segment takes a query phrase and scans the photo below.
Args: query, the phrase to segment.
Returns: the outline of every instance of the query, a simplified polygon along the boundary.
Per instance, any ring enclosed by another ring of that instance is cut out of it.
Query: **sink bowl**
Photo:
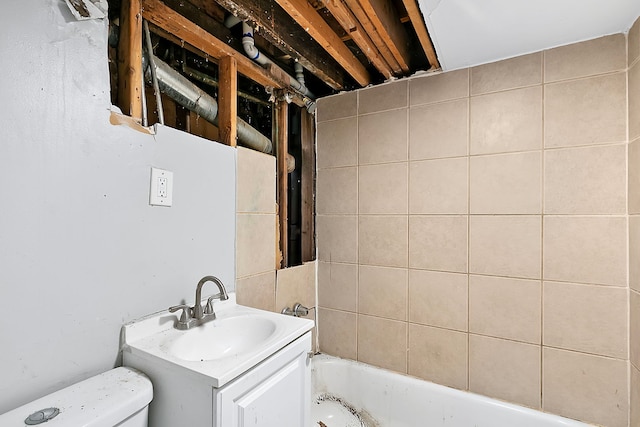
[[[250,351],[268,340],[276,332],[276,323],[272,319],[257,315],[247,315],[213,320],[193,329],[188,330],[180,337],[172,340],[167,347],[167,352],[177,358],[188,361],[201,361],[216,360],[228,357],[234,357],[241,353]]]

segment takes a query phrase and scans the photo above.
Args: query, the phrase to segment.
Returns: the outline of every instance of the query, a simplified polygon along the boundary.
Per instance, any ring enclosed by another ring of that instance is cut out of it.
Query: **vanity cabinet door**
[[[218,427],[305,427],[309,425],[310,407],[310,367],[307,354],[311,346],[310,334],[306,334],[237,380],[219,390],[216,397]]]

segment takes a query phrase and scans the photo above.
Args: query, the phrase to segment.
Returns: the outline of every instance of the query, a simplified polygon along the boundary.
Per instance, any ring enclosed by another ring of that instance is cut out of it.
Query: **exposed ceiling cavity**
[[[482,64],[612,34],[626,32],[640,14],[640,0],[448,0],[418,0],[441,65],[444,70],[453,70]]]

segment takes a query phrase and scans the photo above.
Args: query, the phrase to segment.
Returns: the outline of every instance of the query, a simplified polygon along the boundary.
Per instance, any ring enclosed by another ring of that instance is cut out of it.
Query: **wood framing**
[[[286,268],[288,265],[288,172],[287,168],[288,146],[288,104],[284,101],[278,101],[274,110],[275,117],[274,140],[276,151],[277,179],[277,195],[279,226],[279,235],[280,251],[282,255],[281,268]]]
[[[359,61],[334,31],[324,20],[307,0],[276,0],[279,5],[302,27],[359,83],[363,87],[370,83],[370,77],[365,67]]]
[[[121,5],[120,32],[118,51],[118,101],[123,112],[138,121],[142,122],[142,25],[141,0],[123,0]]]
[[[219,109],[219,116],[218,124],[221,142],[234,148],[237,144],[237,64],[235,58],[229,56],[221,59],[219,63],[219,77],[220,81],[219,90],[219,99],[218,103]]]
[[[316,172],[315,169],[315,123],[314,116],[310,114],[303,108],[301,111],[301,145],[302,149],[301,170],[301,258],[302,262],[307,262],[315,259],[315,181]]]
[[[421,45],[433,70],[441,67],[440,66],[435,49],[427,30],[422,14],[419,9],[416,0],[403,0],[403,3],[406,9],[412,24],[415,30]]]

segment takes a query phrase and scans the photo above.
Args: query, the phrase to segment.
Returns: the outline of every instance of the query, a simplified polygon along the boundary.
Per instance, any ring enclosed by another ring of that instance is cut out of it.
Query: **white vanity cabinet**
[[[207,376],[156,358],[152,359],[138,353],[127,351],[123,352],[124,365],[139,369],[148,375],[154,386],[154,397],[150,405],[149,427],[304,427],[310,425],[310,363],[308,354],[311,349],[311,332],[307,332],[236,378],[219,388],[213,387]]]

